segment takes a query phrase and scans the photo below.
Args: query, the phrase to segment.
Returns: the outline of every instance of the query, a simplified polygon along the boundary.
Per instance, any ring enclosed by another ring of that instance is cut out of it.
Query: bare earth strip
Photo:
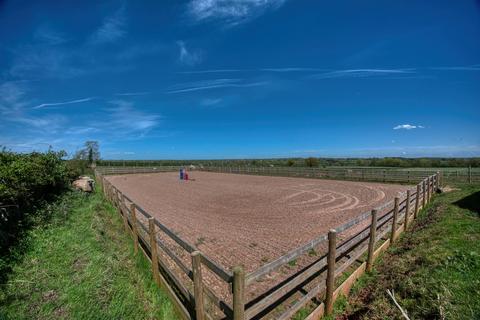
[[[110,182],[165,225],[227,269],[231,269],[236,265],[243,265],[248,273],[253,271],[262,265],[311,240],[318,237],[333,228],[374,207],[390,200],[398,193],[406,190],[407,186],[373,183],[279,177],[272,177],[202,172],[193,171],[189,174],[194,181],[179,181],[177,173],[163,173],[111,176],[106,177]]]

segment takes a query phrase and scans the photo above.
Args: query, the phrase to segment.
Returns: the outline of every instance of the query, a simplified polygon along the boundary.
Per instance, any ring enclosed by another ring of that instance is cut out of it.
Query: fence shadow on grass
[[[465,209],[467,209],[477,214],[477,216],[480,216],[480,191],[479,191],[475,193],[474,193],[455,202],[454,204],[459,207]]]

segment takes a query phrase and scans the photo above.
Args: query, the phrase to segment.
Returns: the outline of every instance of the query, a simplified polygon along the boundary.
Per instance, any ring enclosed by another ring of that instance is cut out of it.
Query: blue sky
[[[104,1],[0,1],[0,145],[18,151],[46,150],[48,146],[73,152],[86,140],[99,140],[104,159],[260,158],[264,157],[345,156],[480,156],[480,1],[342,1],[276,0]]]

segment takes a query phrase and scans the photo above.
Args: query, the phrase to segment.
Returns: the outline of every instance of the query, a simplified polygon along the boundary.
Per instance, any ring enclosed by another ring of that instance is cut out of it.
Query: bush
[[[4,150],[0,151],[0,206],[5,205],[15,205],[19,208],[13,207],[4,208],[0,215],[0,252],[3,254],[16,239],[19,233],[29,225],[33,218],[33,212],[47,202],[67,189],[70,181],[72,177],[67,169],[66,163],[62,158],[66,155],[65,152],[58,152],[50,151],[43,153],[34,152],[27,154],[20,154]]]

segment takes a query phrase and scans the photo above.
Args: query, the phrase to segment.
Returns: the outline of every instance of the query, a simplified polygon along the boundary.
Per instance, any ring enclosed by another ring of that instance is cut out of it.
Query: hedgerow
[[[65,160],[66,153],[62,151],[56,152],[50,150],[43,153],[36,152],[30,153],[17,153],[3,149],[0,152],[0,253],[4,255],[13,242],[14,243],[22,230],[28,227],[38,209],[67,189],[72,176]]]

